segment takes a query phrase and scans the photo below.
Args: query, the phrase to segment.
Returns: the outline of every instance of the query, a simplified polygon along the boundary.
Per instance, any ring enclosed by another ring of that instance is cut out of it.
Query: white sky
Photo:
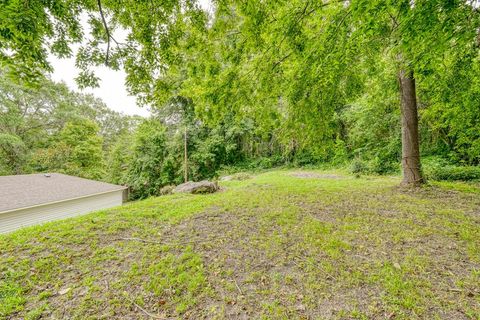
[[[112,70],[106,67],[94,68],[96,75],[101,79],[99,88],[89,88],[81,90],[78,87],[74,79],[78,74],[79,70],[75,66],[75,59],[59,59],[53,56],[49,58],[55,71],[51,75],[52,80],[59,82],[63,81],[73,90],[87,93],[91,93],[100,98],[106,103],[109,108],[130,115],[135,115],[148,116],[149,112],[146,108],[137,106],[135,97],[128,95],[125,85],[125,73],[123,70],[117,71]]]
[[[126,75],[123,70],[117,71],[112,70],[107,67],[100,67],[94,68],[95,74],[101,79],[99,88],[90,88],[82,90],[79,89],[74,79],[78,75],[79,71],[75,66],[75,58],[63,59],[59,59],[52,55],[50,55],[49,59],[55,71],[51,74],[51,79],[58,82],[63,81],[73,90],[87,93],[91,93],[100,98],[106,103],[108,107],[116,111],[131,115],[139,115],[147,117],[150,113],[146,108],[137,106],[135,97],[128,95],[125,85],[125,79]],[[211,0],[198,0],[202,7],[211,11]],[[115,34],[116,37],[120,42],[123,36]]]

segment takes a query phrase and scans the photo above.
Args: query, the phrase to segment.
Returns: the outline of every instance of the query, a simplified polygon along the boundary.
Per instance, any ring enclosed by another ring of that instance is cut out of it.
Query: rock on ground
[[[205,180],[204,181],[196,182],[189,182],[178,185],[173,191],[173,193],[189,193],[196,194],[209,193],[213,193],[217,191],[219,189],[217,184],[216,183]]]
[[[174,185],[168,185],[163,187],[159,190],[158,194],[161,195],[168,195],[172,193],[176,186]]]

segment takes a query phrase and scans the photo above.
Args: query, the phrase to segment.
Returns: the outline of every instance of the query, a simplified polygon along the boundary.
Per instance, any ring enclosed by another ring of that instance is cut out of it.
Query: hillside
[[[170,195],[131,203],[119,208],[0,236],[0,318],[15,319],[58,318],[84,319],[249,318],[282,319],[480,319],[480,186],[462,183],[435,183],[415,192],[399,188],[400,177],[363,177],[358,179],[336,172],[308,171],[271,171],[243,181],[222,182],[222,192],[210,195]]]

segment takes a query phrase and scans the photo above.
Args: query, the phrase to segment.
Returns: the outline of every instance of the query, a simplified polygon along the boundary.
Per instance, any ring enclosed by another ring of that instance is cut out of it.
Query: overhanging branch
[[[105,65],[109,66],[108,65],[110,49],[110,40],[112,39],[111,34],[106,21],[102,7],[101,0],[97,0],[98,7],[105,30],[107,37],[107,52],[106,54]]]

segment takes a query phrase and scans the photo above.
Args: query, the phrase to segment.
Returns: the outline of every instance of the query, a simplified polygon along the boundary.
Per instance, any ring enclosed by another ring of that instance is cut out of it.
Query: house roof
[[[37,174],[4,176],[0,176],[0,212],[10,211],[18,209],[79,198],[97,194],[106,193],[126,189],[126,187],[72,176],[56,173],[49,174]]]

